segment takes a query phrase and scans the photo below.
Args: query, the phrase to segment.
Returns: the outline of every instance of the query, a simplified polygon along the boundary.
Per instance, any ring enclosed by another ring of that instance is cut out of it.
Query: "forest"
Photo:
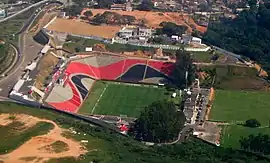
[[[258,7],[255,0],[249,1],[250,8],[243,11],[234,19],[223,19],[217,22],[210,22],[207,32],[204,34],[203,38],[206,43],[217,46],[249,58],[259,63],[263,66],[266,71],[270,72],[270,10],[270,4],[260,4]]]

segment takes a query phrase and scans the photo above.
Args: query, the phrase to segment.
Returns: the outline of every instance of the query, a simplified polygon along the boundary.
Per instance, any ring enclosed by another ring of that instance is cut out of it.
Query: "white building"
[[[133,37],[134,33],[135,33],[135,29],[134,28],[130,28],[124,27],[119,31],[119,37],[124,38],[128,38]]]
[[[153,32],[152,29],[148,28],[139,28],[138,31],[138,36],[141,37],[151,37]]]
[[[192,37],[191,42],[191,43],[200,44],[201,44],[202,40],[200,38],[196,37]]]
[[[187,34],[183,34],[182,36],[182,40],[184,44],[191,44],[189,43],[198,44],[202,44],[202,42],[201,38],[190,36],[192,35]]]
[[[5,9],[1,9],[0,7],[0,18],[4,18],[8,15],[7,14]]]

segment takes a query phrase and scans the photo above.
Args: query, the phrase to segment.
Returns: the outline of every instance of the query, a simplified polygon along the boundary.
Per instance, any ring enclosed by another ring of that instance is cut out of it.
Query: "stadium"
[[[134,109],[144,106],[155,100],[159,100],[164,99],[166,93],[165,88],[160,88],[161,85],[173,84],[173,80],[171,76],[174,67],[174,63],[157,60],[123,56],[103,53],[102,54],[82,55],[68,61],[63,69],[56,72],[53,77],[55,81],[55,83],[49,86],[46,91],[46,97],[43,99],[46,104],[56,109],[73,113],[78,113],[105,114],[114,115],[113,112],[106,112],[106,108],[120,108],[119,114],[123,114],[121,111],[132,117],[135,113],[129,115],[129,112],[124,112],[130,107],[134,107]],[[84,105],[84,101],[88,105]]]

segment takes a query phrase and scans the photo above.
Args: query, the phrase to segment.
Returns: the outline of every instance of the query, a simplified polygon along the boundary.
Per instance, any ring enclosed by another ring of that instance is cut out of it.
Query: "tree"
[[[98,4],[98,6],[97,4],[98,8],[111,8],[109,7],[113,4],[112,0],[97,0]]]
[[[176,51],[176,62],[174,70],[173,68],[172,76],[175,81],[175,84],[181,88],[185,88],[187,84],[187,86],[191,85],[192,83],[195,79],[195,71],[196,69],[192,62],[193,62],[191,57],[190,53],[189,53],[183,49],[181,49]],[[188,73],[187,80],[186,79],[186,72]]]
[[[176,35],[181,36],[187,29],[187,27],[185,26],[181,26],[171,22],[163,22],[161,23],[160,24],[160,25],[162,28],[157,29],[157,33],[158,35],[162,35],[165,34],[169,36]]]
[[[246,120],[245,125],[245,126],[254,128],[257,127],[261,126],[260,122],[258,120],[254,119],[248,119],[250,120]]]
[[[151,11],[154,7],[154,5],[152,1],[150,0],[143,0],[140,5],[139,4],[138,10],[147,11]]]
[[[137,139],[145,141],[152,142],[160,143],[165,142],[172,141],[177,138],[177,137],[179,133],[183,127],[186,119],[184,113],[181,111],[177,111],[175,104],[173,102],[163,101],[158,101],[160,102],[155,102],[152,104],[146,107],[141,113],[139,117],[135,122],[135,124],[131,127],[130,134],[136,138]]]
[[[83,7],[76,5],[71,5],[73,6],[69,6],[65,8],[64,7],[64,11],[70,16],[76,16],[80,15],[81,11],[82,11]]]
[[[252,134],[247,137],[247,138],[242,137],[239,141],[242,149],[249,152],[253,152],[262,154],[266,155],[270,154],[270,139],[269,135],[264,135],[260,133],[261,134],[256,135],[256,136]]]
[[[84,12],[84,16],[86,17],[90,17],[94,15],[93,14],[91,10],[87,10],[89,11]]]
[[[217,22],[209,22],[207,31],[204,35],[203,40],[208,43],[213,45],[218,46],[234,53],[243,55],[261,64],[266,71],[270,72],[270,45],[270,7],[268,8],[264,4],[260,4],[258,9],[256,5],[256,1],[253,0],[248,2],[251,7],[252,5],[252,9],[243,11],[234,19],[223,19]]]

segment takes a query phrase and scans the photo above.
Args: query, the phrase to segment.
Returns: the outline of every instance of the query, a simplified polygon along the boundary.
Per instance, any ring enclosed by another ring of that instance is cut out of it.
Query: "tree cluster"
[[[141,4],[139,5],[137,9],[143,11],[151,11],[154,7],[154,5],[152,1],[150,0],[142,0]]]
[[[183,88],[192,84],[195,79],[195,74],[196,68],[191,57],[190,53],[184,50],[185,49],[181,49],[176,51],[176,61],[175,66],[172,73],[172,76],[175,81],[175,83],[178,87]],[[186,72],[187,74],[187,81],[186,78]]]
[[[62,11],[67,12],[65,13],[69,16],[76,16],[80,15],[80,14],[82,10],[84,8],[78,5],[71,5],[73,6],[69,6],[63,9],[65,10]]]
[[[120,25],[131,24],[137,19],[133,16],[125,15],[121,15],[117,13],[108,11],[106,11],[102,14],[97,14],[92,20],[93,23],[96,24],[105,24]]]
[[[161,23],[160,24],[160,25],[162,28],[157,29],[156,34],[159,35],[164,35],[164,34],[168,36],[176,35],[180,36],[184,33],[186,32],[187,28],[186,26],[177,25],[177,24],[170,22],[163,22]]]
[[[210,22],[208,28],[207,32],[205,34],[203,39],[207,42],[238,54],[240,54],[250,58],[262,64],[265,69],[270,72],[270,37],[270,6],[262,4],[257,8],[255,3],[251,0],[249,5],[251,9],[242,11],[237,18],[233,19],[225,19],[218,22]]]
[[[253,152],[265,155],[269,155],[270,153],[270,136],[265,134],[266,135],[260,134],[256,135],[256,136],[252,134],[253,135],[250,135],[246,138],[242,137],[239,142],[240,142],[241,148],[249,152]]]
[[[149,142],[163,143],[177,139],[179,133],[183,127],[186,119],[184,113],[181,111],[177,111],[177,109],[174,103],[173,102],[163,101],[158,101],[160,102],[155,102],[152,104],[146,107],[141,113],[138,119],[136,119],[135,123],[132,127],[130,133],[132,135],[137,139]]]

